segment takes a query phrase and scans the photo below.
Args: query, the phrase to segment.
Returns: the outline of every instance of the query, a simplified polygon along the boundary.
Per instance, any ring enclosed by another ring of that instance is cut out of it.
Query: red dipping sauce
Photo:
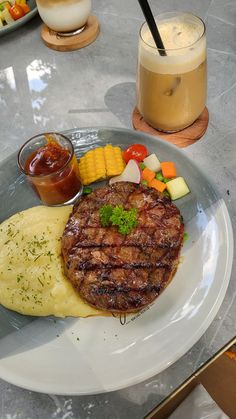
[[[29,156],[25,163],[25,170],[31,175],[47,175],[59,170],[66,165],[66,164],[70,159],[71,156],[69,150],[62,148],[59,144],[54,141],[52,141],[47,144],[34,152]]]
[[[59,138],[63,140],[63,145],[53,139],[53,134],[47,135],[47,133],[44,137],[43,145],[39,147],[34,151],[28,154],[23,163],[23,168],[20,159],[21,155],[24,151],[24,147],[29,146],[29,142],[24,145],[20,151],[18,158],[19,165],[27,176],[40,199],[46,204],[51,205],[56,205],[66,203],[78,195],[82,190],[82,185],[79,174],[78,162],[77,162],[71,142],[65,137],[60,134],[55,134],[55,138]],[[34,137],[31,141],[38,137]]]

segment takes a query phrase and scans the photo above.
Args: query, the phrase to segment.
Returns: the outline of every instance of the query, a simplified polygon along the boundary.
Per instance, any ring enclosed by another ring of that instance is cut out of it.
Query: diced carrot
[[[162,192],[166,189],[167,185],[164,183],[156,179],[153,179],[152,181],[148,183],[148,186],[153,188],[160,192]]]
[[[28,4],[24,3],[21,3],[20,6],[23,10],[25,14],[29,13],[30,11],[30,6],[29,8]]]
[[[177,173],[176,171],[176,167],[174,163],[172,162],[162,162],[161,164],[161,168],[163,176],[166,178],[170,179],[176,177]]]
[[[142,179],[146,180],[148,183],[152,181],[155,177],[155,172],[154,172],[146,167],[145,168],[142,172]]]

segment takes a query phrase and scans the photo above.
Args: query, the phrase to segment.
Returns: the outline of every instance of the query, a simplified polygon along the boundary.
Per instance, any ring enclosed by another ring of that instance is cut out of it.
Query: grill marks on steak
[[[172,259],[178,256],[178,249],[153,249],[151,253],[149,248],[140,248],[136,246],[110,247],[102,247],[84,248],[82,252],[80,247],[74,249],[72,257],[68,260],[67,269],[71,268],[72,261],[76,260],[77,267],[78,269],[89,270],[97,268],[99,269],[104,268],[119,268],[123,267],[124,269],[141,268],[145,268],[169,266]]]
[[[122,182],[96,190],[90,195],[79,200],[69,219],[62,238],[62,253],[64,258],[66,275],[83,298],[89,303],[99,309],[122,312],[138,310],[150,303],[158,296],[172,278],[177,268],[180,250],[182,245],[184,228],[178,208],[166,197],[152,189],[126,182]],[[99,208],[105,204],[122,205],[126,209],[137,208],[138,225],[128,236],[118,233],[116,227],[102,228],[99,219]]]
[[[152,269],[125,269],[113,269],[90,271],[82,271],[83,281],[81,286],[79,289],[80,295],[93,306],[114,312],[130,312],[138,310],[150,303],[156,298],[165,287],[174,271],[169,271],[164,268]],[[78,280],[81,281],[81,275],[79,275]]]

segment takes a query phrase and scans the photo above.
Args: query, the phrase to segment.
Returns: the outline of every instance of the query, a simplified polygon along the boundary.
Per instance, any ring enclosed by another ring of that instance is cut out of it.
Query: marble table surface
[[[41,40],[40,33],[42,23],[38,15],[25,25],[1,38],[0,75],[1,129],[0,133],[1,161],[17,149],[27,139],[39,132],[64,130],[77,127],[96,126],[106,126],[131,128],[131,115],[135,102],[135,87],[138,32],[143,19],[137,0],[93,0],[93,13],[98,17],[101,24],[101,32],[95,43],[81,50],[67,53],[61,53],[48,49]],[[200,367],[210,359],[235,336],[236,301],[236,271],[234,263],[230,284],[226,296],[218,313],[211,325],[199,341],[181,359],[161,373],[138,385],[110,393],[91,396],[68,397],[34,393],[17,387],[0,380],[0,419],[30,419],[131,418],[141,418],[164,399]],[[155,13],[180,9],[194,13],[203,18],[207,26],[208,56],[208,108],[211,115],[208,130],[201,140],[183,151],[202,167],[216,185],[228,208],[235,233],[236,225],[236,46],[235,38],[236,28],[236,0],[206,0],[151,0],[151,5]]]

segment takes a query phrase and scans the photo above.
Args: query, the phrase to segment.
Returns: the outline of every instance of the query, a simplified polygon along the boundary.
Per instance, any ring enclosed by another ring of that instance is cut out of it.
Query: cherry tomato
[[[21,7],[22,6],[20,6],[16,4],[14,4],[9,10],[10,13],[13,19],[16,20],[24,16],[25,14],[25,13]]]
[[[146,158],[148,154],[148,150],[147,149],[144,145],[140,144],[133,144],[126,149],[123,154],[123,157],[126,163],[130,160],[133,159],[139,162],[142,162],[144,158]]]

